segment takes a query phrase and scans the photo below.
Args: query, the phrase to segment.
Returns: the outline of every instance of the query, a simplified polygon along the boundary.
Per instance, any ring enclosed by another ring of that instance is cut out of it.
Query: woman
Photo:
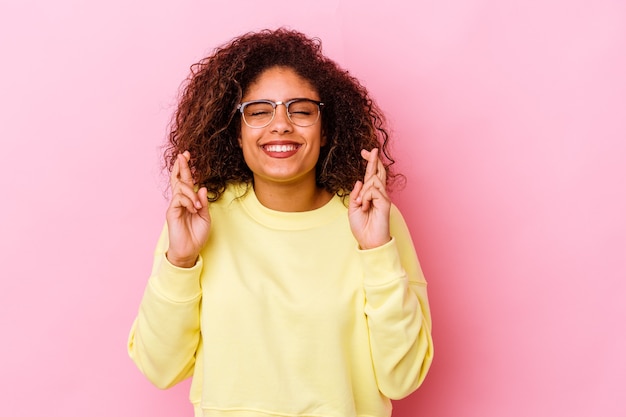
[[[157,387],[166,388],[193,376],[190,397],[196,416],[390,416],[392,399],[401,398],[415,390],[424,379],[432,359],[431,322],[425,283],[406,224],[386,193],[391,162],[382,115],[359,82],[322,54],[320,42],[295,31],[283,29],[245,34],[222,47],[194,66],[182,95],[171,130],[165,161],[171,173],[172,198],[166,213],[166,224],[156,249],[153,270],[129,338],[129,353],[139,368]]]

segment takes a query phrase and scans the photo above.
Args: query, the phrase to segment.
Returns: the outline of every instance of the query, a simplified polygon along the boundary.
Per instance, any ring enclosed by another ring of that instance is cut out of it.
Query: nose
[[[288,116],[287,108],[285,104],[281,102],[278,102],[275,111],[274,117],[271,124],[272,131],[283,132],[292,131],[293,126]]]

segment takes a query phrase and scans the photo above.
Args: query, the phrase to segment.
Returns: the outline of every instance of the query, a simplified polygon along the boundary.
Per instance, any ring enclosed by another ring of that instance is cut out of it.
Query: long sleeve
[[[155,251],[153,267],[137,316],[132,326],[128,341],[128,351],[130,356],[141,371],[158,388],[168,388],[192,375],[200,336],[200,306],[201,298],[200,275],[202,268],[202,258],[190,269],[179,268],[169,263],[165,255],[168,245],[166,228],[164,229]]]
[[[197,264],[189,269],[176,268],[164,258],[168,243],[165,229],[155,252],[153,269],[129,338],[128,351],[141,371],[158,387],[165,388],[193,375],[189,396],[196,414],[218,417],[244,414],[251,417],[295,416],[390,417],[392,410],[391,400],[407,396],[419,386],[428,371],[432,358],[431,322],[425,282],[406,223],[394,205],[390,218],[392,240],[377,249],[359,250],[349,224],[346,207],[339,195],[319,209],[308,212],[283,213],[263,207],[252,191],[244,195],[230,187],[229,193],[211,205],[212,231]]]
[[[400,399],[410,394],[422,383],[430,367],[433,356],[433,345],[431,331],[431,319],[425,280],[418,261],[408,229],[399,211],[392,205],[391,226],[392,240],[387,244],[378,248],[360,251],[365,273],[364,282],[366,300],[365,311],[369,332],[371,354],[379,390],[387,397],[393,399]]]

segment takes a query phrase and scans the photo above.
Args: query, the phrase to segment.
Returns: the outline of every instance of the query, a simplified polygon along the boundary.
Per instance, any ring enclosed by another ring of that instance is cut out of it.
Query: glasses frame
[[[285,105],[287,116],[291,124],[301,127],[309,127],[315,125],[320,119],[321,111],[325,103],[307,98],[295,98],[284,102],[282,101],[274,101],[266,99],[253,100],[241,103],[237,106],[237,110],[241,113],[243,121],[248,127],[258,129],[266,127],[272,123],[276,114],[276,108],[280,105]],[[306,101],[316,104],[318,109],[318,113],[314,122],[306,125],[302,125],[297,123],[292,120],[289,110],[289,107],[292,103]],[[247,121],[245,117],[244,111],[247,106],[251,104],[256,104],[258,103],[263,103],[270,104],[273,108],[272,116],[268,122],[262,126],[251,126]]]

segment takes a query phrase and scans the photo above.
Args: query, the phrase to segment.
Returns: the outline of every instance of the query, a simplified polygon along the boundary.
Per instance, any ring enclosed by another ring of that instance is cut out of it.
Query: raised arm
[[[207,192],[205,188],[198,188],[194,183],[189,165],[190,153],[180,154],[172,170],[170,181],[172,196],[166,215],[167,223],[163,230],[155,251],[152,272],[129,336],[128,351],[138,367],[152,383],[161,388],[167,388],[192,375],[200,336],[200,308],[201,296],[200,275],[202,268],[202,260],[199,254],[208,237],[211,223],[208,208]]]
[[[431,318],[425,282],[408,229],[399,211],[392,205],[386,190],[386,172],[378,156],[378,149],[370,151],[362,150],[362,157],[368,161],[364,181],[358,181],[350,195],[349,216],[351,229],[359,245],[364,273],[364,286],[366,301],[364,309],[369,327],[371,357],[380,391],[389,398],[396,399],[404,397],[414,391],[423,381],[430,367],[433,355],[433,347],[431,331]]]

